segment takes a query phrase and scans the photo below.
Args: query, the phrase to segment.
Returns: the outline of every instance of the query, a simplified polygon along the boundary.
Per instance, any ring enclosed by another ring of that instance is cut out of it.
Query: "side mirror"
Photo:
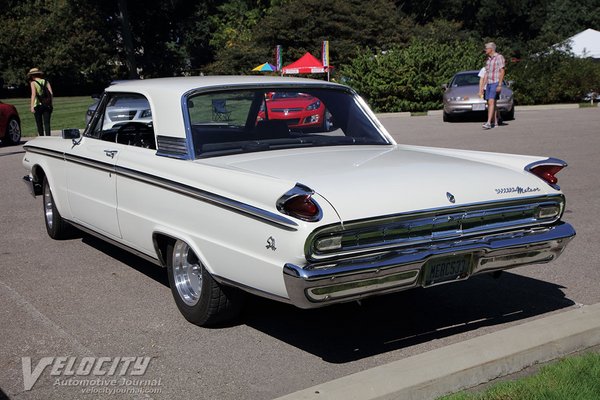
[[[441,85],[441,87],[443,90],[447,90],[448,88],[448,84],[445,83]]]
[[[514,82],[513,80],[510,80],[506,82],[508,87],[511,87],[512,86]]]
[[[72,129],[63,129],[62,132],[62,138],[65,139],[75,139],[79,138],[81,134],[79,129],[75,129],[71,128]]]

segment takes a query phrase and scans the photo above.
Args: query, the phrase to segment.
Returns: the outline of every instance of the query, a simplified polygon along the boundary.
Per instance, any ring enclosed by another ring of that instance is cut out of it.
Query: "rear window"
[[[292,88],[273,87],[256,89],[240,89],[198,94],[189,97],[187,102],[192,132],[192,138],[196,155],[198,158],[249,152],[275,150],[302,147],[350,145],[386,145],[390,144],[373,119],[366,112],[359,97],[348,91],[306,87]]]

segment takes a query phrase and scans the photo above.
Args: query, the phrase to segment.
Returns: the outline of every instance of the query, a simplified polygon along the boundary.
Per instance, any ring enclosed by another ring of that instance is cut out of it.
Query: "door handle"
[[[116,150],[104,150],[104,152],[107,157],[114,158],[114,156],[119,152]]]

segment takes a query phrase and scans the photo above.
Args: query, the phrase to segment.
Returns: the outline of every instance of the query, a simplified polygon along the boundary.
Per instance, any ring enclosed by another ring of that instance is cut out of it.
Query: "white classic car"
[[[85,132],[64,129],[62,137],[40,137],[26,143],[23,164],[29,173],[24,178],[33,195],[42,195],[46,228],[52,239],[66,238],[73,227],[97,236],[168,269],[168,277],[177,306],[188,321],[200,325],[214,325],[236,317],[242,305],[245,291],[308,309],[411,288],[426,287],[463,280],[474,275],[557,259],[576,231],[561,219],[566,202],[554,175],[567,164],[552,158],[398,145],[359,96],[346,86],[315,80],[273,77],[225,77],[158,78],[126,82],[107,88]],[[277,92],[294,92],[314,97],[325,106],[321,125],[307,128],[280,115],[271,119],[266,102]],[[152,121],[132,120],[108,125],[110,105],[131,97],[148,100]]]

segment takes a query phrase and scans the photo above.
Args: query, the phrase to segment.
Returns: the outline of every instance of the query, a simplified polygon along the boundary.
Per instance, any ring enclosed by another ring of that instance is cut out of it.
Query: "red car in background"
[[[271,120],[285,120],[290,128],[319,128],[323,127],[325,120],[325,106],[320,99],[305,93],[287,92],[270,92],[266,100],[266,113],[264,106],[260,111],[258,115],[258,120],[268,119]]]
[[[4,145],[15,145],[20,143],[21,139],[21,133],[20,118],[16,108],[12,105],[4,103],[0,101],[0,139]]]

